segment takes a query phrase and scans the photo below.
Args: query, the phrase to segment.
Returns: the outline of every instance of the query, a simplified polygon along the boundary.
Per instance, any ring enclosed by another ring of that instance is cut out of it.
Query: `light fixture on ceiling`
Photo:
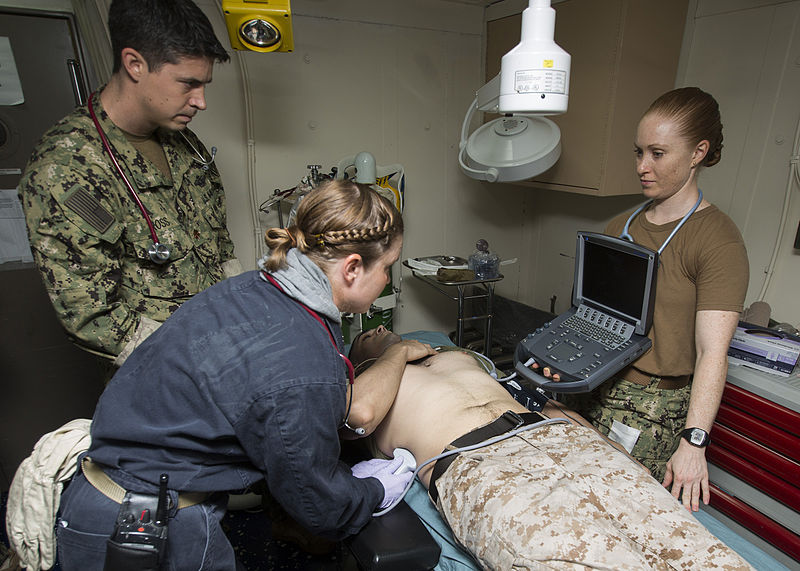
[[[501,58],[501,72],[479,90],[466,114],[462,128],[459,152],[459,163],[464,173],[472,178],[494,182],[510,182],[528,179],[541,173],[553,166],[561,155],[560,130],[556,124],[543,116],[565,113],[568,106],[570,55],[554,43],[555,13],[549,0],[529,0],[529,5],[522,13],[521,42]],[[469,136],[469,127],[476,111],[500,112],[503,116],[485,124]]]
[[[293,41],[290,0],[222,0],[222,7],[232,48],[238,50],[247,50],[259,52],[293,52]]]

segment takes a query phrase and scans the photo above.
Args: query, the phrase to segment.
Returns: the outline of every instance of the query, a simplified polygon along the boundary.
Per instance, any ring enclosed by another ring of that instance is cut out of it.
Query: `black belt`
[[[493,437],[501,435],[520,427],[547,420],[545,416],[538,412],[517,413],[509,410],[489,424],[477,428],[455,440],[445,448],[443,452],[480,443]],[[435,484],[436,480],[442,475],[459,454],[455,453],[437,460],[432,471],[429,487],[429,495],[434,504],[439,496]]]

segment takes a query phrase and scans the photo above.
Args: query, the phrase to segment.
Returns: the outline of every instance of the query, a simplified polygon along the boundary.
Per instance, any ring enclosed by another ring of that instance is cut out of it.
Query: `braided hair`
[[[291,248],[296,248],[324,270],[329,263],[355,253],[361,256],[363,264],[367,268],[389,250],[396,238],[403,235],[403,222],[400,214],[391,202],[366,185],[344,180],[326,181],[303,197],[298,209],[295,223],[287,228],[272,228],[266,232],[266,242],[271,251],[264,265],[269,272],[286,266],[286,255]]]

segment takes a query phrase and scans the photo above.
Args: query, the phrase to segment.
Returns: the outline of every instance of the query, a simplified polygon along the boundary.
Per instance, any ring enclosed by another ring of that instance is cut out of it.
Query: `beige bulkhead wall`
[[[243,53],[250,81],[259,202],[268,198],[274,190],[292,187],[307,173],[308,164],[321,164],[325,173],[342,159],[368,150],[380,165],[402,163],[406,172],[406,190],[404,258],[446,253],[468,256],[476,239],[483,236],[508,257],[521,255],[521,212],[507,208],[503,195],[522,195],[526,191],[513,188],[486,189],[484,185],[463,176],[455,160],[461,123],[476,88],[482,86],[483,6],[435,0],[404,2],[356,0],[347,2],[292,2],[295,52],[267,54]],[[208,144],[217,144],[231,213],[229,223],[240,256],[250,265],[254,264],[249,204],[246,199],[245,148],[235,142],[244,138],[238,63],[219,67],[209,91],[209,109],[193,126]],[[394,324],[397,331],[424,329],[447,331],[454,329],[457,306],[397,266],[395,271],[401,291]],[[504,295],[517,298],[519,266],[503,282]],[[222,21],[211,1],[200,2],[221,35]],[[275,210],[258,221],[263,230],[278,223]],[[213,140],[222,138],[239,153],[229,158],[230,151]]]
[[[257,202],[267,199],[274,189],[292,187],[307,173],[306,164],[322,164],[325,172],[342,158],[368,149],[380,164],[402,163],[406,173],[406,237],[403,258],[444,253],[468,256],[476,238],[485,237],[502,258],[519,258],[516,264],[502,268],[506,278],[498,286],[498,294],[548,310],[554,295],[556,312],[569,306],[575,230],[598,230],[617,213],[637,205],[638,197],[597,198],[552,191],[471,181],[460,172],[456,160],[461,123],[475,89],[483,84],[483,7],[474,4],[439,0],[404,1],[402,9],[393,0],[296,0],[292,3],[295,52],[288,54],[243,54],[251,86]],[[721,163],[703,174],[700,183],[706,195],[737,222],[745,237],[752,264],[748,304],[759,297],[776,236],[788,175],[788,161],[800,109],[795,105],[800,91],[800,48],[796,31],[800,1],[738,0],[700,0],[691,3],[677,85],[695,84],[715,94],[722,107],[726,144]],[[208,94],[209,109],[191,123],[208,147],[214,145],[228,196],[229,226],[240,257],[248,268],[255,267],[255,239],[247,173],[247,145],[240,64],[236,55],[231,62],[217,67]],[[403,271],[395,324],[398,332],[420,329],[453,330],[456,305]],[[778,320],[800,323],[800,306],[794,299],[800,266],[791,245],[800,215],[796,186],[766,300]],[[215,0],[198,0],[227,47],[228,43],[223,20]],[[257,220],[262,229],[278,224],[275,211]],[[66,2],[40,0],[46,9],[57,9]],[[0,6],[16,4],[11,0],[0,0]]]
[[[800,258],[792,246],[800,217],[800,180],[791,180],[789,207],[782,235],[778,235],[790,171],[793,144],[800,115],[800,2],[754,1],[699,0],[691,28],[690,43],[683,58],[682,84],[697,84],[717,96],[722,112],[725,140],[722,161],[702,175],[700,186],[709,198],[732,217],[743,233],[750,261],[750,280],[747,303],[757,300],[762,294],[772,308],[772,317],[778,321],[800,325],[800,305],[797,294],[800,277]],[[764,285],[776,244],[778,248],[773,271],[765,292]]]

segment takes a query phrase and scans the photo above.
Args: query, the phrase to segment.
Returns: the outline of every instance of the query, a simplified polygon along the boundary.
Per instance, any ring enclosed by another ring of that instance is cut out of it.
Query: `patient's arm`
[[[365,428],[365,435],[371,434],[377,427],[386,415],[393,403],[407,363],[436,353],[430,346],[413,340],[405,340],[388,347],[380,357],[363,373],[356,378],[348,424],[354,428]],[[359,437],[351,431],[344,430],[340,434],[345,438],[354,438]]]

